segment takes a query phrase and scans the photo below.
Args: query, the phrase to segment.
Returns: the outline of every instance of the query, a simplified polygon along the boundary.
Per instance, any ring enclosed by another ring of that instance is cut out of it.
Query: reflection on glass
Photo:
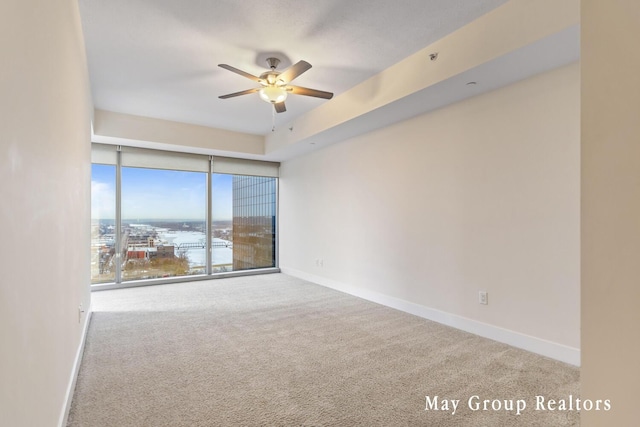
[[[206,273],[206,173],[122,167],[121,171],[122,229],[122,281],[181,276]]]
[[[110,165],[92,164],[91,191],[91,283],[113,282],[115,278],[115,199],[116,195],[115,188],[115,166]]]

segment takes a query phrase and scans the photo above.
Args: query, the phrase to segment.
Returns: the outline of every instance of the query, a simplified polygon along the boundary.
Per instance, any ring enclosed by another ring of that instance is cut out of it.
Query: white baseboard
[[[578,349],[496,326],[431,308],[373,291],[355,287],[331,279],[284,267],[280,267],[282,273],[302,279],[370,301],[468,332],[557,360],[576,366],[580,366],[580,350]]]
[[[92,311],[91,306],[88,307],[86,320],[84,324],[80,342],[77,351],[66,394],[63,409],[59,421],[59,427],[66,427],[73,397],[74,392],[85,346],[88,329],[91,319]]]

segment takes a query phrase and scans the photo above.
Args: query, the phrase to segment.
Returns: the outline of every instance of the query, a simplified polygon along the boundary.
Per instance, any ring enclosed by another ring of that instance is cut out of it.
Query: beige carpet
[[[577,368],[444,326],[282,274],[265,275],[99,292],[93,294],[94,311],[69,418],[69,426],[381,426],[560,426],[580,424],[578,411],[537,411],[535,395],[558,400],[578,397],[579,372]],[[515,410],[472,410],[466,402],[475,394],[481,399],[523,400],[528,407],[518,416]],[[457,410],[426,410],[428,396],[442,408],[443,398],[460,400]]]

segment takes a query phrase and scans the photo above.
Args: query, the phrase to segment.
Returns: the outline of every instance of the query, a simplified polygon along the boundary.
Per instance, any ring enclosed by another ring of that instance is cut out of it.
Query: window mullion
[[[207,194],[206,199],[207,210],[205,231],[206,229],[206,263],[205,272],[208,276],[212,274],[212,255],[213,257],[212,236],[213,229],[212,225],[213,217],[212,197],[213,163],[213,156],[209,156],[209,170],[207,180]]]
[[[121,146],[117,146],[116,155],[116,176],[115,189],[116,193],[115,220],[115,240],[114,245],[116,249],[116,253],[114,254],[115,260],[115,276],[114,280],[116,284],[122,283],[122,255],[124,248],[122,248],[122,231],[121,200]]]

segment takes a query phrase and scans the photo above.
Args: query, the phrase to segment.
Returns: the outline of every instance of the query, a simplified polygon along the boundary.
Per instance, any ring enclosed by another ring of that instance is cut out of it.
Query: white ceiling
[[[156,0],[79,0],[88,60],[94,106],[98,109],[262,135],[268,134],[272,127],[272,108],[255,94],[224,100],[217,99],[219,95],[256,87],[254,82],[216,66],[224,62],[257,76],[267,69],[265,58],[274,52],[283,62],[279,69],[303,59],[311,63],[314,67],[295,80],[295,84],[340,94],[506,2],[506,0],[406,0],[392,2],[387,0]],[[277,115],[276,124],[286,123],[327,101],[308,97],[292,95],[287,100],[287,112]]]

